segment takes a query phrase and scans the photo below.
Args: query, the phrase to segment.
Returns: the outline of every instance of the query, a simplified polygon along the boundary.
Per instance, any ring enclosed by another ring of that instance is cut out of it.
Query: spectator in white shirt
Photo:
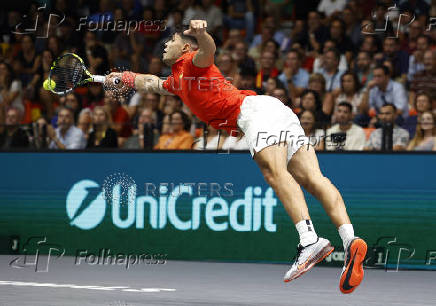
[[[352,122],[353,115],[352,110],[352,105],[349,103],[344,101],[339,103],[337,107],[335,116],[338,123],[334,125],[329,129],[327,130],[326,147],[325,145],[326,150],[363,150],[365,143],[365,134],[362,128]],[[345,139],[341,139],[337,134],[345,134]]]
[[[62,107],[59,111],[57,120],[58,128],[54,129],[50,124],[47,128],[47,134],[50,138],[51,142],[49,146],[50,149],[84,149],[86,146],[86,140],[82,131],[82,130],[74,126],[74,115],[73,110],[67,107]]]

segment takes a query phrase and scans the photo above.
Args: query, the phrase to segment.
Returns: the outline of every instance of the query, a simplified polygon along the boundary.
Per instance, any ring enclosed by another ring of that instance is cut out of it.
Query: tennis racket
[[[86,67],[82,59],[77,55],[73,53],[66,53],[58,58],[54,61],[50,70],[48,80],[49,90],[56,94],[64,95],[73,90],[74,88],[82,86],[90,82],[104,83],[107,77],[100,75],[92,75]],[[114,83],[115,85],[119,83],[121,79],[114,79]]]

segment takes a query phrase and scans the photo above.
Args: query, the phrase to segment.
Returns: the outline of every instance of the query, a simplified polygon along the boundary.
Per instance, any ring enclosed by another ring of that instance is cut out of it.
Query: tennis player
[[[318,237],[310,217],[301,186],[318,199],[337,228],[345,249],[345,261],[339,286],[342,293],[351,293],[361,282],[364,276],[363,263],[367,249],[366,243],[360,238],[356,237],[340,193],[330,181],[321,173],[315,152],[304,132],[296,115],[279,100],[271,96],[259,95],[252,91],[239,90],[226,80],[214,63],[216,47],[213,38],[206,32],[207,24],[205,20],[191,20],[189,29],[179,33],[175,33],[165,45],[163,61],[172,68],[172,73],[165,81],[154,75],[144,74],[137,74],[130,72],[112,73],[107,77],[106,88],[117,86],[113,90],[122,91],[126,88],[133,88],[140,91],[179,96],[197,117],[217,129],[226,129],[232,136],[239,130],[245,135],[251,154],[258,165],[266,181],[274,190],[296,227],[300,240],[295,261],[284,276],[284,281],[288,282],[299,277],[331,253],[333,249],[328,239]],[[121,78],[122,82],[114,86],[113,78]]]

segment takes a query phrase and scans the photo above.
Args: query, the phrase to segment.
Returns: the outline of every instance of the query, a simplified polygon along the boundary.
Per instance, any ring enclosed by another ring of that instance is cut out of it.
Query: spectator
[[[5,125],[2,132],[0,134],[0,149],[4,150],[5,149],[25,148],[29,147],[29,140],[27,135],[25,131],[19,126],[20,118],[20,112],[17,108],[13,107],[9,107],[6,112],[5,121]],[[0,127],[0,131],[3,129]]]
[[[338,104],[336,111],[335,116],[337,120],[337,124],[333,125],[326,133],[327,137],[326,146],[325,145],[326,150],[363,150],[365,143],[366,138],[365,133],[361,127],[357,125],[352,122],[353,116],[352,111],[353,107],[349,102],[343,101]],[[345,133],[345,138],[342,140],[339,134]]]
[[[360,85],[362,88],[367,86],[368,82],[372,80],[373,76],[371,66],[371,57],[369,52],[365,51],[359,51],[359,52],[357,56],[354,68],[354,72],[358,75]]]
[[[50,125],[47,126],[47,134],[51,141],[49,145],[49,149],[84,149],[86,146],[86,141],[84,136],[82,130],[74,126],[74,114],[73,110],[67,107],[63,107],[58,111],[58,116],[57,123],[58,127],[55,129]]]
[[[432,103],[431,98],[428,94],[424,92],[420,92],[416,96],[415,100],[413,104],[413,109],[411,110],[411,114],[406,120],[403,126],[405,128],[409,131],[410,137],[415,137],[416,127],[418,123],[418,118],[425,112],[432,112]]]
[[[17,55],[14,59],[14,67],[19,74],[23,87],[26,87],[28,83],[32,80],[34,75],[37,71],[40,64],[40,57],[38,57],[35,50],[34,39],[31,35],[26,34],[22,35],[21,42],[21,51],[19,51]]]
[[[319,71],[323,68],[324,64],[324,57],[328,50],[332,49],[336,49],[336,42],[330,39],[327,39],[323,45],[322,49],[322,53],[318,54],[314,60],[313,65],[313,70],[315,71]],[[339,69],[340,70],[346,71],[348,66],[346,57],[344,54],[340,54]]]
[[[238,67],[236,62],[234,60],[229,52],[222,52],[222,53],[218,55],[216,62],[217,67],[218,67],[225,78],[232,83],[234,83],[236,75],[238,71]]]
[[[307,88],[309,79],[309,73],[305,69],[301,68],[302,62],[302,58],[299,52],[295,49],[291,49],[287,54],[283,72],[277,77],[286,87],[290,94],[293,99],[300,96],[303,91]]]
[[[376,66],[373,71],[373,80],[369,82],[365,91],[364,89],[362,100],[362,109],[371,108],[370,115],[373,115],[380,112],[382,107],[386,104],[394,104],[398,115],[397,123],[401,124],[404,119],[408,117],[408,103],[405,89],[402,84],[391,80],[389,73],[389,69],[385,66]]]
[[[308,29],[307,29],[309,45],[309,51],[321,52],[321,47],[328,38],[328,28],[323,25],[321,21],[321,17],[319,12],[315,11],[310,11],[308,14]]]
[[[110,91],[106,91],[104,100],[106,109],[108,110],[111,116],[111,119],[113,123],[113,128],[116,132],[118,136],[123,138],[130,137],[132,133],[132,127],[131,129],[130,119],[127,111],[120,103],[115,95]]]
[[[86,108],[81,110],[79,114],[77,123],[77,127],[82,130],[83,133],[86,140],[88,140],[90,134],[92,130],[92,111],[88,108]]]
[[[350,71],[346,71],[341,77],[341,87],[339,90],[333,91],[331,97],[334,101],[333,106],[336,107],[342,102],[345,101],[352,105],[352,118],[359,114],[366,115],[367,110],[361,107],[362,97],[360,84],[357,75]],[[335,116],[333,116],[332,122],[335,123]]]
[[[385,37],[383,45],[383,55],[380,61],[378,62],[382,62],[388,59],[393,63],[394,67],[393,74],[393,78],[400,77],[403,81],[404,84],[407,79],[408,68],[409,62],[409,57],[406,51],[399,50],[398,40],[394,37]]]
[[[347,7],[343,10],[342,14],[343,20],[345,24],[345,31],[346,36],[350,38],[354,46],[355,47],[359,45],[362,36],[361,27],[358,21],[358,15],[348,4]]]
[[[256,88],[257,88],[261,89],[266,87],[266,81],[267,81],[269,77],[277,77],[279,74],[279,70],[276,68],[274,64],[276,59],[274,54],[268,51],[264,51],[261,58],[260,62],[261,66],[259,71],[256,77],[256,85],[255,83]]]
[[[417,38],[417,45],[416,49],[413,53],[409,58],[408,80],[410,81],[413,80],[415,74],[425,69],[424,62],[424,53],[429,49],[430,45],[430,39],[428,36],[422,35]]]
[[[7,108],[12,107],[17,108],[22,114],[24,111],[24,106],[21,92],[22,92],[21,82],[15,78],[11,66],[4,62],[0,62],[0,113],[4,112]]]
[[[105,108],[101,106],[96,106],[93,111],[93,129],[88,138],[87,143],[87,148],[117,148],[117,135],[115,131],[110,126],[110,116]]]
[[[408,151],[431,151],[436,149],[436,131],[435,120],[434,115],[430,112],[426,111],[419,116],[419,120],[416,129],[416,134],[414,138],[410,142],[407,148]]]
[[[313,143],[315,148],[315,150],[324,150],[324,140],[325,142],[324,135],[325,135],[324,130],[320,129],[316,129],[316,122],[315,115],[312,111],[308,110],[302,110],[302,111],[299,115],[300,122],[303,129],[304,129],[305,135],[305,136],[310,138],[309,139],[311,144]]]
[[[335,18],[331,21],[330,26],[329,39],[336,43],[336,48],[339,50],[340,54],[345,54],[348,63],[349,61],[350,63],[355,47],[349,37],[345,34],[346,29],[346,25],[340,18]]]
[[[259,88],[256,88],[256,69],[245,68],[240,71],[239,75],[237,75],[237,79],[235,82],[235,84],[239,89],[244,90],[253,90],[258,94],[262,94],[264,93],[263,89]]]
[[[399,151],[406,150],[409,139],[409,134],[407,130],[401,128],[395,124],[396,118],[399,115],[394,104],[387,104],[381,107],[378,117],[382,124],[389,124],[393,126],[393,133],[392,137],[393,141],[393,151]],[[381,127],[372,132],[368,141],[365,146],[365,150],[381,150],[382,146],[382,138],[383,132]]]
[[[342,75],[344,71],[339,69],[340,54],[337,49],[329,49],[324,53],[322,66],[319,70],[315,70],[315,73],[320,73],[324,76],[326,83],[326,88],[327,92],[331,92],[333,90],[340,88],[340,80]]]
[[[255,65],[254,60],[250,57],[248,55],[248,51],[246,43],[242,42],[235,43],[235,47],[232,53],[232,57],[236,62],[240,70],[245,68],[255,70]]]
[[[330,116],[324,113],[322,107],[322,103],[318,94],[316,91],[308,89],[303,92],[301,96],[301,111],[308,110],[314,113],[315,117],[315,126],[320,128],[324,127],[329,124],[330,120]]]
[[[409,99],[411,105],[415,98],[417,92],[424,91],[429,93],[432,99],[433,111],[436,112],[436,58],[436,50],[427,50],[424,54],[424,70],[415,74],[411,82],[410,86],[410,90]]]
[[[188,131],[190,127],[190,123],[188,118],[186,114],[182,112],[178,111],[171,114],[170,116],[171,132],[168,134],[164,134],[160,136],[158,143],[154,148],[156,150],[187,150],[191,149],[194,139]]]
[[[255,35],[251,44],[250,48],[256,47],[262,43],[272,39],[280,46],[283,42],[286,36],[282,31],[278,30],[277,29],[277,20],[272,16],[267,16],[263,21],[262,27],[261,34]]]
[[[282,68],[283,64],[282,59],[278,57],[279,45],[272,39],[270,39],[266,41],[261,43],[260,45],[253,47],[248,51],[248,55],[255,61],[256,69],[259,70],[261,69],[261,62],[262,56],[265,52],[269,52],[273,54],[274,56],[274,65],[278,68]]]
[[[138,120],[138,127],[136,133],[127,139],[122,148],[129,149],[144,149],[146,144],[150,145],[150,149],[154,147],[158,143],[159,137],[159,133],[157,127],[155,123],[156,119],[153,115],[154,115],[152,108],[147,107],[140,110]]]

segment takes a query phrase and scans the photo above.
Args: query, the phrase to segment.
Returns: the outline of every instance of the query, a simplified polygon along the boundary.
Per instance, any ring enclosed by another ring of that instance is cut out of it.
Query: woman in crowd
[[[413,151],[427,151],[436,150],[436,134],[435,117],[430,111],[426,111],[419,116],[418,123],[416,127],[416,133],[414,138],[410,142],[406,150]]]
[[[310,144],[314,146],[315,150],[324,150],[324,138],[325,132],[321,129],[316,129],[316,124],[315,115],[313,111],[309,110],[303,110],[299,115],[301,125],[304,130],[306,136],[309,137]],[[298,142],[298,139],[294,140]]]
[[[164,135],[163,126],[162,130],[162,134],[157,145],[153,148],[156,150],[191,150],[194,140],[189,131],[191,124],[190,120],[186,114],[180,111],[176,111],[169,116],[170,121],[171,129],[170,133]]]
[[[324,113],[321,100],[317,92],[313,90],[308,89],[303,92],[301,96],[300,103],[301,111],[305,110],[309,110],[314,113],[315,117],[315,124],[317,128],[327,128],[330,122],[330,117],[328,114]]]
[[[96,106],[93,111],[93,131],[89,135],[87,143],[87,148],[115,148],[118,146],[117,141],[117,134],[114,129],[110,128],[111,118],[106,108],[102,106]]]

